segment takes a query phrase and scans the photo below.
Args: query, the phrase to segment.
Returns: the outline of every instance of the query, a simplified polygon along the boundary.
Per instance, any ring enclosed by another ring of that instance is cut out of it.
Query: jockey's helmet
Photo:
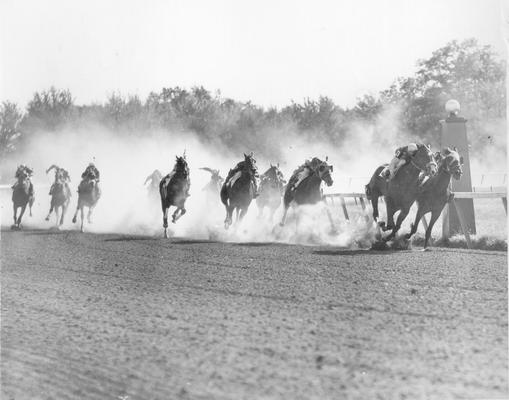
[[[410,143],[408,146],[408,151],[410,152],[414,152],[418,150],[418,148],[416,144],[414,143]]]

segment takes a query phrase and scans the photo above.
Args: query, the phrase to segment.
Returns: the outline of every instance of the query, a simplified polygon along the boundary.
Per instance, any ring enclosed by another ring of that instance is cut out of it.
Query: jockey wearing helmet
[[[395,156],[391,161],[386,169],[382,170],[381,176],[389,180],[393,179],[399,169],[404,165],[409,162],[416,153],[418,149],[418,147],[415,143],[411,143],[406,146],[401,147],[396,150]]]
[[[251,180],[253,185],[254,191],[254,195],[253,193],[254,198],[258,197],[259,193],[258,192],[257,178],[259,177],[254,158],[251,157],[252,162],[251,169]],[[230,170],[226,178],[225,183],[227,185],[231,185],[230,181],[236,173],[246,169],[247,165],[245,160],[238,162],[234,168]],[[251,155],[252,157],[252,152]]]
[[[313,171],[318,167],[321,161],[316,157],[314,157],[310,160],[306,160],[304,164],[298,167],[294,172],[294,173],[290,179],[289,185],[291,190],[295,190],[303,180],[310,176]]]
[[[33,173],[33,169],[23,164],[20,164],[17,168],[16,172],[15,173],[15,178],[18,180],[12,185],[12,189],[15,189],[20,183],[20,179],[24,177],[28,180],[29,184],[29,196],[33,196],[34,192],[33,185],[30,179]]]
[[[94,163],[91,162],[86,168],[82,175],[81,174],[82,179],[95,179],[98,183],[100,179],[100,174]]]
[[[71,191],[68,183],[71,181],[68,171],[53,164],[46,171],[47,174],[50,170],[55,169],[55,181],[52,185],[49,192],[49,195],[52,195],[54,188],[55,184],[59,182],[63,183],[67,192],[70,197],[71,195]]]

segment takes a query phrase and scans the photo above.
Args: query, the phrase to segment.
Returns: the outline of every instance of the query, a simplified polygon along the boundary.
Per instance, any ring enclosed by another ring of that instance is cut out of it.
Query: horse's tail
[[[221,188],[220,195],[222,203],[226,206],[228,206],[228,193],[227,189],[226,184],[223,184]]]

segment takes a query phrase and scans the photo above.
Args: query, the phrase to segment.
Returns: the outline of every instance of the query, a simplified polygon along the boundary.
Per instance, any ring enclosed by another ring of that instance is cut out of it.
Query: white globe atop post
[[[445,107],[446,110],[449,115],[454,115],[454,116],[458,115],[458,114],[460,110],[460,104],[457,100],[451,99],[446,102]]]

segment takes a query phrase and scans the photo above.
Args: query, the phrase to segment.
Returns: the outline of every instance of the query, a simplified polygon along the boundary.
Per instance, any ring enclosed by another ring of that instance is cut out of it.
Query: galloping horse
[[[367,199],[371,201],[373,209],[373,217],[376,223],[378,219],[378,198],[383,195],[386,203],[387,215],[387,225],[383,222],[378,222],[383,231],[392,230],[390,234],[384,238],[384,242],[390,240],[396,235],[416,198],[419,190],[419,176],[422,171],[429,176],[435,173],[437,166],[429,146],[418,144],[418,149],[411,161],[400,168],[394,178],[387,182],[385,178],[380,177],[380,173],[388,164],[384,164],[376,169],[370,181],[365,187]],[[400,212],[396,224],[394,222],[394,214],[399,210]]]
[[[236,221],[240,222],[247,212],[250,204],[254,197],[255,191],[253,180],[255,179],[256,171],[256,162],[251,154],[248,155],[244,154],[244,162],[241,162],[241,169],[232,176],[231,179],[227,179],[223,185],[220,192],[220,198],[226,209],[226,217],[224,223],[227,230],[232,223],[232,219],[233,211],[236,210]]]
[[[78,202],[76,210],[72,220],[73,223],[76,223],[77,219],[77,214],[80,210],[81,223],[80,230],[82,233],[84,230],[84,207],[88,207],[87,219],[88,223],[92,223],[91,218],[92,213],[93,209],[96,205],[101,195],[100,189],[99,189],[96,176],[92,173],[84,176],[78,187]]]
[[[19,173],[17,173],[17,183],[13,187],[12,199],[13,205],[13,215],[14,223],[11,227],[11,229],[20,229],[21,220],[28,204],[29,206],[30,217],[33,214],[31,209],[35,199],[34,198],[33,187],[28,174],[23,170],[19,170]],[[20,213],[18,218],[17,216],[17,208],[21,208]]]
[[[256,200],[257,205],[259,209],[259,218],[263,215],[264,208],[268,206],[270,213],[270,219],[272,220],[275,212],[281,204],[281,199],[283,194],[284,186],[286,183],[279,168],[279,164],[275,165],[271,164],[269,169],[265,173],[261,175],[260,192]]]
[[[53,186],[51,195],[50,208],[49,212],[46,218],[46,221],[49,221],[53,209],[55,210],[56,220],[56,226],[57,230],[64,222],[64,217],[68,207],[71,195],[70,191],[63,181],[59,179],[60,180],[56,180]]]
[[[185,202],[189,194],[190,183],[189,170],[184,154],[182,157],[176,157],[176,163],[172,172],[164,177],[159,184],[159,193],[160,193],[163,216],[164,237],[168,238],[167,232],[168,224],[168,211],[171,206],[177,207],[172,216],[172,222],[176,223],[177,220],[186,213]]]
[[[425,214],[431,212],[431,218],[425,236],[424,249],[427,249],[433,226],[440,215],[446,203],[451,201],[454,195],[449,191],[449,185],[452,177],[457,180],[461,179],[463,159],[458,153],[456,149],[452,150],[449,147],[443,150],[442,154],[438,153],[436,158],[438,159],[439,165],[437,174],[429,179],[423,186],[419,192],[416,199],[418,208],[414,222],[411,227],[411,231],[405,236],[408,240],[417,231],[418,223]]]
[[[298,180],[298,175],[299,169],[294,172],[286,188],[283,199],[284,205],[284,214],[280,226],[284,226],[286,219],[288,208],[292,202],[298,205],[316,204],[324,199],[321,189],[321,182],[324,181],[330,187],[333,183],[330,173],[333,172],[333,166],[327,164],[327,157],[325,162],[317,159],[313,159],[313,167],[308,176],[303,179],[297,187],[294,187],[294,183]]]

